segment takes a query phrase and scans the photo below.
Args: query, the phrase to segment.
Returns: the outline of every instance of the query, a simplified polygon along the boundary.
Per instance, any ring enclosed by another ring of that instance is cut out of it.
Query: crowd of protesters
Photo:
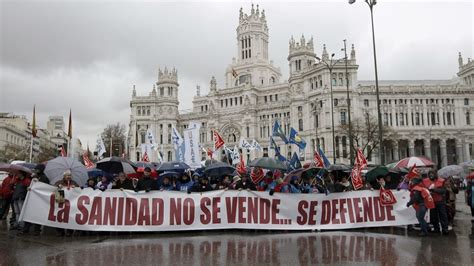
[[[292,175],[276,170],[267,172],[259,168],[254,168],[251,172],[239,173],[235,175],[225,175],[219,178],[207,177],[204,173],[188,171],[156,177],[152,177],[152,168],[146,167],[143,172],[143,176],[137,179],[130,179],[123,172],[112,177],[100,176],[88,179],[82,189],[91,189],[104,191],[114,189],[126,190],[138,192],[163,191],[179,191],[187,193],[202,192],[217,190],[240,190],[263,191],[268,192],[270,196],[276,193],[338,193],[352,191],[353,187],[348,173],[338,174],[325,170],[309,175]],[[435,171],[430,171],[426,174],[420,174],[411,177],[403,176],[399,179],[394,179],[390,175],[377,177],[373,182],[365,182],[363,189],[369,190],[388,189],[406,189],[411,191],[411,198],[406,207],[414,206],[421,229],[421,235],[426,236],[430,230],[428,225],[424,219],[426,212],[430,211],[431,232],[441,234],[448,234],[448,225],[452,226],[456,209],[455,203],[458,189],[451,177],[446,179],[438,177]],[[49,180],[44,173],[44,165],[40,164],[34,168],[32,177],[19,172],[7,176],[2,182],[0,193],[2,203],[0,217],[5,220],[11,207],[13,211],[10,220],[10,230],[19,230],[21,234],[30,233],[37,234],[41,233],[41,226],[19,221],[20,213],[31,182],[41,182],[49,184]],[[63,174],[63,179],[51,185],[58,186],[58,192],[66,188],[80,187],[73,179],[71,172],[67,171]],[[472,180],[468,180],[467,200],[474,218],[474,208],[472,190]],[[58,235],[72,235],[72,230],[57,229]]]

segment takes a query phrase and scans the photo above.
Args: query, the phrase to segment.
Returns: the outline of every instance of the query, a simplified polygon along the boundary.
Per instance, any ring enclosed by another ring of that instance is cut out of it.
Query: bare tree
[[[1,151],[0,149],[0,162],[12,162],[10,161],[17,160],[26,161],[28,160],[29,152],[28,146],[23,147],[15,144],[7,143]]]
[[[34,160],[40,163],[56,158],[58,156],[58,152],[57,148],[53,147],[49,147],[41,145],[40,146],[40,151],[36,158],[35,159],[37,160]]]
[[[378,136],[378,124],[377,117],[373,116],[365,109],[363,118],[359,117],[351,120],[352,140],[353,140],[354,148],[353,146],[354,151],[359,147],[367,157],[371,157],[373,150],[379,147],[380,143]],[[388,126],[382,126],[382,136],[384,140],[386,137],[395,135],[393,129]],[[346,136],[349,136],[349,124],[347,123],[338,127]]]
[[[101,135],[102,138],[106,147],[106,153],[103,155],[107,157],[110,156],[120,156],[123,151],[125,147],[126,134],[126,127],[122,124],[119,123],[115,124],[109,124],[103,131]],[[110,154],[110,149],[112,145],[112,154]]]

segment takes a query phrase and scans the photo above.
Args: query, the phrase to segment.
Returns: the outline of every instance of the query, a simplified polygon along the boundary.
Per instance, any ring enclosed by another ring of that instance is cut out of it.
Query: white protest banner
[[[398,202],[391,206],[382,206],[379,202],[379,191],[357,191],[344,193],[322,194],[298,194],[276,193],[271,197],[267,192],[221,190],[189,194],[176,191],[163,191],[141,192],[113,190],[105,191],[75,188],[64,191],[66,201],[62,203],[56,202],[55,194],[57,188],[37,181],[30,189],[22,210],[20,219],[32,223],[61,228],[92,231],[159,231],[237,229],[293,230],[336,229],[408,225],[417,223],[414,209],[405,207],[410,197],[408,191],[392,191]]]
[[[190,122],[188,128],[183,131],[185,148],[184,149],[184,162],[194,169],[201,167],[201,151],[199,145],[199,132],[201,124],[194,122]]]

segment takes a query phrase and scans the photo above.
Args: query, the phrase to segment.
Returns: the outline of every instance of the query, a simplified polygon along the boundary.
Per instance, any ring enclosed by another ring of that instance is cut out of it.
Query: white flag
[[[191,168],[195,169],[201,167],[201,155],[199,146],[199,133],[201,125],[200,123],[190,122],[188,128],[183,131],[184,139],[184,153],[184,162],[188,164]]]
[[[180,134],[175,127],[172,127],[172,142],[174,147],[176,158],[175,156],[176,161],[184,162],[184,158],[185,150],[184,140]]]
[[[147,139],[147,144],[150,144],[152,149],[156,151],[157,151],[158,147],[158,146],[155,139],[154,135],[153,135],[151,127],[149,128],[148,128],[146,133]]]
[[[106,149],[103,141],[100,135],[99,134],[96,142],[96,150],[99,158],[103,157],[102,156],[106,151]]]
[[[240,162],[240,153],[237,146],[234,146],[234,148],[232,152],[230,154],[232,160],[232,164],[234,165]]]
[[[244,137],[241,137],[239,144],[239,147],[243,149],[251,150],[255,149],[254,148],[250,143],[246,141]]]
[[[257,150],[258,151],[262,150],[262,149],[259,143],[254,139],[251,145],[252,145],[253,149]]]

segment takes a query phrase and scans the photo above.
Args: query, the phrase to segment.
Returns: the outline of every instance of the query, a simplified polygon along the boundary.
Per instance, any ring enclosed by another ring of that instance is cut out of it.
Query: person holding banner
[[[194,181],[190,179],[190,177],[188,173],[184,173],[178,180],[178,181],[176,184],[176,190],[184,192],[190,192],[190,188],[194,185]]]
[[[151,168],[149,167],[145,167],[144,169],[144,173],[143,178],[139,179],[135,188],[135,191],[143,191],[148,192],[154,190],[158,190],[158,185],[156,181],[157,180],[152,179],[151,176]]]
[[[160,191],[172,191],[176,189],[176,187],[171,181],[169,176],[164,176],[161,184],[159,188]]]
[[[238,190],[242,190],[246,189],[249,190],[256,191],[256,188],[254,183],[249,180],[248,181],[248,176],[247,174],[243,174],[241,177],[241,180],[236,183],[235,189]]]
[[[129,190],[134,190],[133,184],[131,180],[127,178],[126,174],[122,172],[121,171],[118,175],[118,180],[113,183],[112,189]]]

